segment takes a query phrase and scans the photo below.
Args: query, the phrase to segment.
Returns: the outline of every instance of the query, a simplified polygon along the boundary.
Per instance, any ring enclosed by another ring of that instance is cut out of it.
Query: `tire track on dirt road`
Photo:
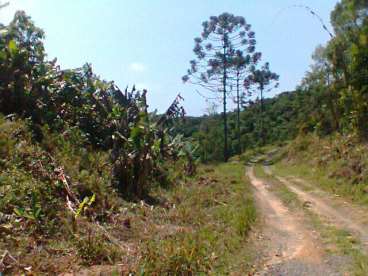
[[[307,185],[318,191],[318,195],[303,190],[294,182],[304,182],[301,180],[297,179],[293,181],[275,174],[272,171],[269,167],[265,166],[264,169],[266,173],[272,175],[294,193],[303,201],[308,203],[310,210],[322,217],[337,228],[346,230],[361,241],[362,248],[367,254],[368,250],[368,225],[358,222],[363,218],[356,218],[357,210],[351,206],[350,207],[346,204],[340,207],[335,204],[333,206],[330,198],[328,198],[326,194],[316,188],[312,185]],[[325,195],[324,197],[320,195]]]
[[[304,227],[303,219],[303,215],[291,211],[284,205],[280,199],[267,189],[267,182],[257,178],[254,173],[253,167],[247,167],[247,174],[254,189],[255,196],[258,206],[262,213],[264,224],[262,235],[263,252],[264,258],[263,267],[258,269],[257,275],[343,275],[331,269],[333,268],[324,257],[324,251],[318,239],[311,230]]]

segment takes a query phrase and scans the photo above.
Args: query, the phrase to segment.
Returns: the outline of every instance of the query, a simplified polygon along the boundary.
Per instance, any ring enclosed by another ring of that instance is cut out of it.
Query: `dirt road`
[[[267,181],[259,179],[255,176],[253,166],[247,169],[247,174],[254,188],[255,197],[262,214],[263,222],[263,232],[259,235],[258,240],[259,249],[263,257],[263,261],[258,269],[257,275],[347,275],[344,273],[336,271],[336,266],[331,259],[325,256],[318,234],[311,228],[306,225],[303,214],[298,211],[292,211],[287,208],[278,197],[268,190],[268,185]]]
[[[327,222],[337,227],[337,228],[346,230],[359,240],[365,252],[368,253],[368,210],[363,208],[357,208],[346,202],[339,200],[324,192],[312,185],[301,179],[293,177],[287,178],[275,175],[274,175],[279,181],[288,187],[293,192],[298,195],[299,198],[305,202],[308,202],[311,210],[322,217]],[[313,189],[308,192],[299,187],[301,185],[305,185]],[[265,173],[272,174],[270,167],[264,166]]]

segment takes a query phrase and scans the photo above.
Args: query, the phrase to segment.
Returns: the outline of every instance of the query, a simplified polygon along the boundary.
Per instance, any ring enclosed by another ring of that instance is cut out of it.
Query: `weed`
[[[83,265],[95,265],[104,263],[109,262],[107,263],[113,264],[118,258],[121,253],[116,245],[110,244],[102,234],[96,233],[89,228],[86,235],[80,235],[75,237],[75,245],[77,252],[78,256],[83,260]]]
[[[143,254],[144,258],[144,265],[141,270],[150,275],[161,275],[165,274],[174,275],[197,275],[201,273],[206,274],[211,270],[214,259],[209,250],[210,247],[206,244],[206,241],[202,239],[196,234],[187,234],[179,233],[173,237],[160,241],[149,242]]]

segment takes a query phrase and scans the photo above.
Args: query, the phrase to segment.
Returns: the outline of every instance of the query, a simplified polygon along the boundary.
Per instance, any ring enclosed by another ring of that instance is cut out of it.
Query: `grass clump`
[[[75,247],[78,255],[82,260],[82,265],[98,265],[106,263],[113,264],[117,260],[118,260],[122,253],[120,249],[115,245],[108,241],[104,235],[95,232],[89,229],[85,235],[75,235],[74,242]]]
[[[162,274],[171,275],[191,275],[203,273],[204,274],[212,270],[212,265],[214,256],[211,255],[205,242],[200,239],[200,235],[193,233],[187,234],[181,233],[161,241],[154,240],[148,243],[144,252],[144,264],[141,271],[148,275],[164,275]]]

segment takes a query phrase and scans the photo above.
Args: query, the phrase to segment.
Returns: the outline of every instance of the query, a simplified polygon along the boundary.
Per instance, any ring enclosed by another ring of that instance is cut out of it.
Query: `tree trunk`
[[[223,50],[224,58],[223,56],[224,61],[223,82],[223,110],[224,130],[224,161],[227,162],[228,160],[228,137],[227,118],[227,113],[226,104],[227,97],[226,93],[227,77],[226,51],[226,47],[224,44]]]
[[[238,146],[237,150],[238,154],[241,154],[241,143],[240,138],[241,140],[240,133],[240,90],[239,88],[240,74],[241,73],[237,72],[237,132]]]
[[[334,131],[338,131],[339,129],[339,121],[337,113],[335,106],[332,92],[331,88],[330,75],[328,71],[327,74],[327,86],[329,97],[329,104],[330,110],[333,120],[333,125],[334,123],[333,129]]]
[[[266,142],[266,140],[264,130],[264,124],[263,115],[264,111],[263,100],[263,86],[261,86],[261,123],[260,121],[261,125],[261,142],[262,144],[260,145],[264,146]]]

